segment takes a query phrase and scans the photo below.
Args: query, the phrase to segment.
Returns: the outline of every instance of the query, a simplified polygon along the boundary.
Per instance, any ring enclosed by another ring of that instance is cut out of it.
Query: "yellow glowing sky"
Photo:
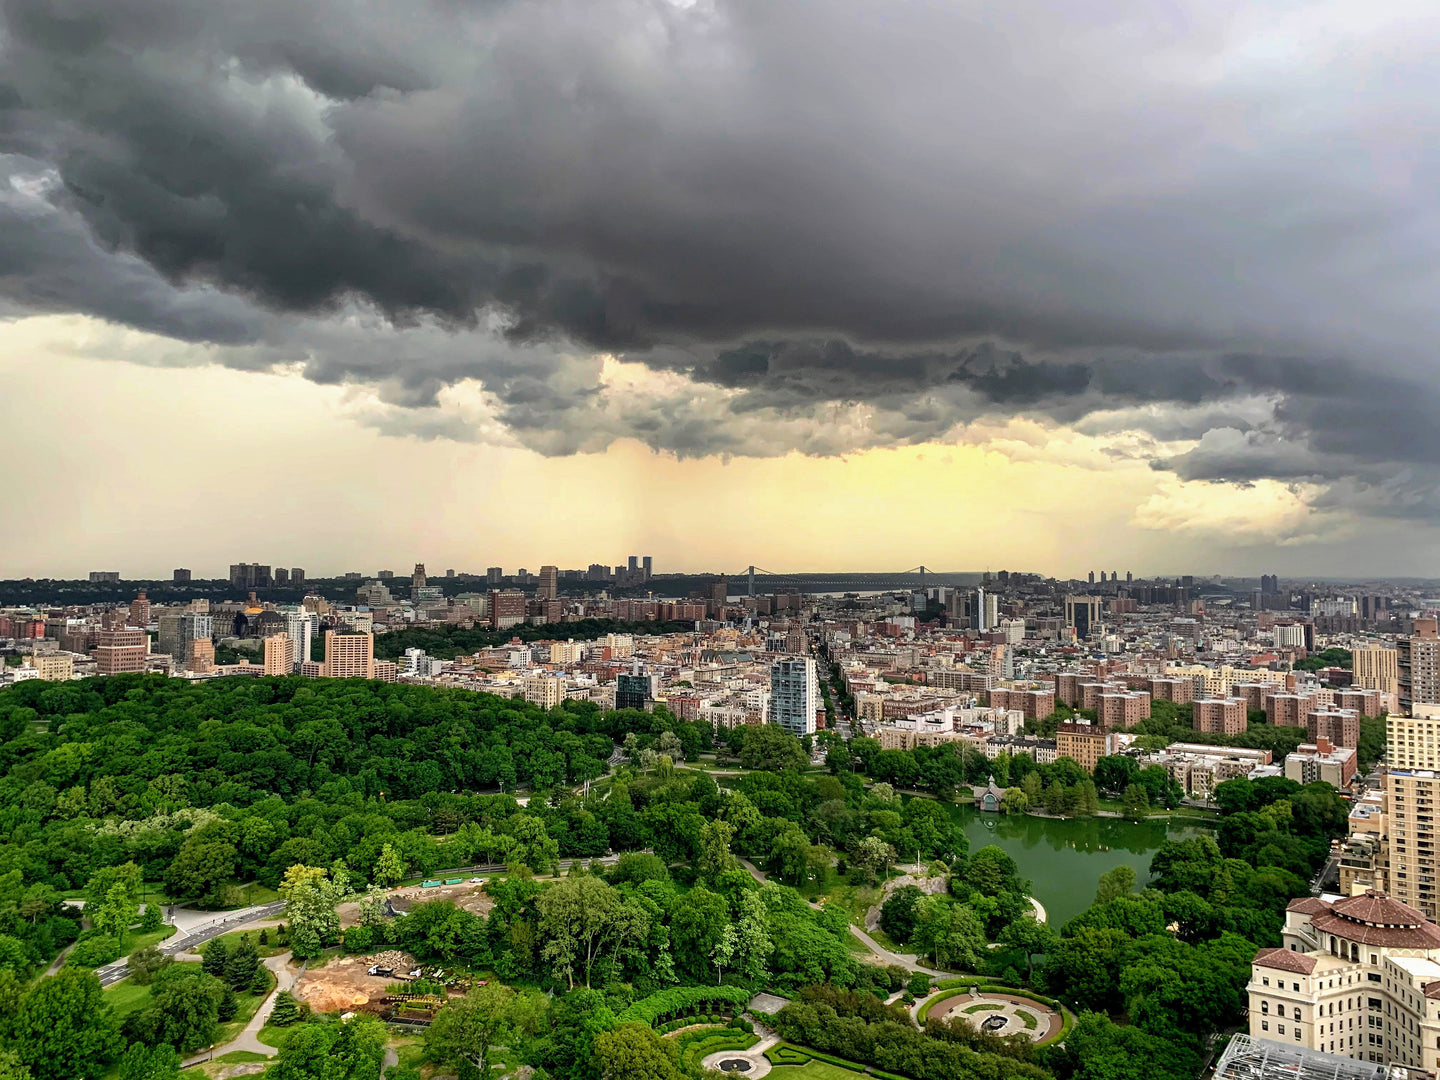
[[[118,569],[127,577],[160,576],[181,565],[201,576],[221,576],[231,561],[250,560],[305,567],[312,575],[426,564],[433,570],[623,562],[628,553],[653,554],[657,569],[738,572],[751,563],[776,571],[843,569],[1031,570],[1071,577],[1096,569],[1158,573],[1248,572],[1299,566],[1313,573],[1343,573],[1357,524],[1315,514],[1298,493],[1272,482],[1249,488],[1184,483],[1139,461],[1114,461],[1095,440],[1018,419],[953,443],[868,451],[843,458],[675,459],[625,441],[602,453],[549,458],[512,445],[389,437],[358,421],[369,391],[313,384],[296,375],[254,374],[192,364],[198,355],[173,342],[128,333],[124,350],[94,322],[69,315],[0,323],[0,431],[8,467],[0,491],[0,578],[81,575],[92,569]],[[1412,572],[1402,533],[1395,533],[1389,572]],[[1370,550],[1385,539],[1372,528]]]

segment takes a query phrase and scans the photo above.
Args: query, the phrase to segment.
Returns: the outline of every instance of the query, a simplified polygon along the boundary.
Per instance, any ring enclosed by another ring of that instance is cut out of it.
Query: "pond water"
[[[1182,839],[1208,831],[1191,825],[1172,825],[1163,820],[1136,823],[1113,818],[1059,819],[984,813],[970,805],[946,804],[950,814],[963,826],[972,852],[993,843],[1015,859],[1022,874],[1033,882],[1032,893],[1046,909],[1050,923],[1057,930],[1092,903],[1100,876],[1122,863],[1135,869],[1139,885],[1146,883],[1151,856],[1168,839]]]

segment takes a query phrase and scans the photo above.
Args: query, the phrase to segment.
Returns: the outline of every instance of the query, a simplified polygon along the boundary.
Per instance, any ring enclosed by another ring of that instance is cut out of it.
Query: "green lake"
[[[1022,874],[1033,882],[1032,893],[1046,909],[1049,922],[1057,930],[1092,903],[1100,875],[1122,864],[1134,867],[1140,885],[1146,882],[1152,854],[1168,839],[1182,839],[1208,831],[1190,824],[1170,824],[1164,820],[1136,823],[1113,818],[1059,819],[1025,816],[1005,816],[981,812],[972,805],[948,805],[948,810],[964,829],[972,852],[986,845],[998,845],[1016,861]]]

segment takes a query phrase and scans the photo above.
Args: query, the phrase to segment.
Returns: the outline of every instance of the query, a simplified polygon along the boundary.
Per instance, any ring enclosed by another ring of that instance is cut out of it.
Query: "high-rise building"
[[[287,676],[293,673],[296,663],[296,644],[289,634],[283,632],[265,638],[263,644],[263,655],[264,675],[269,676]]]
[[[286,568],[280,567],[276,567],[273,572],[273,578],[274,584],[278,587],[288,587],[290,583],[290,577],[289,572]]]
[[[1396,649],[1376,644],[1355,647],[1352,651],[1353,686],[1362,689],[1372,689],[1399,695],[1398,654]]]
[[[1203,698],[1193,700],[1192,727],[1197,731],[1230,735],[1244,733],[1247,729],[1248,723],[1247,704],[1245,698]]]
[[[140,590],[137,596],[131,603],[129,607],[129,613],[130,625],[143,629],[148,627],[150,621],[151,605],[146,596],[145,590]]]
[[[373,634],[327,630],[324,636],[325,656],[322,667],[322,676],[329,678],[372,678],[374,673]]]
[[[426,587],[427,581],[425,568],[423,563],[417,563],[414,567],[411,578],[412,597],[415,590]]]
[[[202,640],[208,647],[214,628],[214,618],[209,613],[188,612],[167,614],[159,619],[158,650],[162,653],[171,656],[177,670],[196,670],[193,665],[196,658],[195,643]],[[202,652],[201,658],[213,661],[213,648]]]
[[[272,586],[273,582],[271,567],[265,564],[251,563],[231,564],[229,574],[231,586],[236,589],[245,590],[268,588]]]
[[[182,568],[173,569],[173,582],[178,584],[191,582],[192,578],[191,570]]]
[[[292,567],[290,570],[290,583],[292,587],[303,587],[306,580],[305,572],[303,568]]]
[[[502,567],[488,567],[486,572],[487,584],[494,586],[501,583],[504,575]]]
[[[1065,598],[1065,625],[1075,629],[1077,638],[1085,639],[1100,626],[1103,604],[1103,597],[1086,595],[1078,596],[1072,595]]]
[[[120,572],[116,571],[93,571],[89,573],[89,583],[104,583],[111,584],[118,583],[120,579]]]
[[[489,595],[489,621],[492,629],[503,629],[519,625],[525,621],[526,609],[526,596],[518,590],[492,590]]]
[[[96,671],[98,675],[108,675],[144,672],[148,652],[148,635],[144,629],[128,628],[102,629],[96,635],[97,645],[91,652],[97,664]]]
[[[287,632],[294,644],[296,667],[311,660],[312,654],[312,639],[319,634],[319,618],[317,614],[302,609],[303,610],[286,612]]]
[[[1437,620],[1433,617],[1414,619],[1414,634],[1397,640],[1397,677],[1400,703],[1403,709],[1414,703],[1440,703],[1440,636],[1437,632]]]
[[[539,579],[536,594],[536,600],[552,600],[558,598],[558,571],[555,565],[542,565],[539,572]]]
[[[393,603],[393,597],[388,587],[380,581],[372,581],[356,589],[356,599],[357,603],[373,608],[387,607]],[[412,594],[414,590],[412,586]]]
[[[1095,584],[1095,574],[1093,570],[1088,573],[1088,583],[1092,585]]]
[[[653,557],[648,555],[643,557],[642,562],[642,571],[644,580],[648,581],[651,579],[653,571]]]
[[[816,732],[816,712],[823,707],[820,694],[814,658],[809,657],[780,659],[771,665],[771,688],[768,721],[799,737]]]
[[[636,555],[629,555],[627,569],[629,574],[632,578],[637,575],[639,568],[639,557]]]

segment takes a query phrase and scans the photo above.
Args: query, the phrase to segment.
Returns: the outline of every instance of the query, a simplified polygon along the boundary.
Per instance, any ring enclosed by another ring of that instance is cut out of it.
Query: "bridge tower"
[[[755,595],[754,587],[755,567],[753,564],[748,567],[748,596],[753,599]]]

